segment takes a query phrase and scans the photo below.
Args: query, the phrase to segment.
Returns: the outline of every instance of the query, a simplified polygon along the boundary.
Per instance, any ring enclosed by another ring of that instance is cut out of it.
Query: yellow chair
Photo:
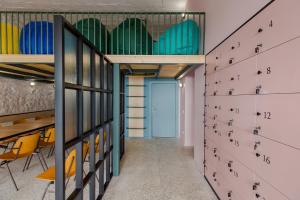
[[[76,149],[73,149],[69,154],[65,162],[65,177],[67,178],[66,187],[68,183],[70,178],[75,175],[76,171]],[[55,183],[55,166],[52,166],[46,171],[37,176],[36,179],[38,179],[43,181],[47,181],[48,183],[47,187],[45,189],[43,194],[42,199],[44,199],[50,185]],[[87,144],[83,144],[83,159],[85,160],[89,150],[89,145]]]
[[[41,137],[38,144],[38,148],[36,149],[35,154],[37,154],[39,156],[40,162],[44,170],[48,169],[48,167],[43,155],[41,151],[42,148],[47,148],[45,147],[51,146],[47,157],[51,157],[49,156],[54,152],[55,138],[55,128],[48,128],[44,136]],[[33,155],[33,153],[30,158],[26,161],[26,165],[28,166],[24,166],[23,172],[29,168]],[[42,164],[42,160],[43,162],[45,164]]]
[[[1,54],[18,54],[19,52],[19,42],[20,30],[18,26],[7,23],[0,22],[1,30]]]
[[[99,153],[100,151],[100,134],[97,134],[95,141],[95,149],[96,153]],[[106,143],[107,135],[106,131],[104,131],[104,145]]]
[[[11,178],[13,182],[16,189],[17,191],[18,189],[18,188],[15,180],[9,167],[9,163],[22,158],[31,156],[32,154],[35,150],[37,146],[39,139],[39,133],[34,133],[36,134],[29,135],[22,137],[19,138],[14,145],[12,149],[8,152],[1,155],[0,156],[0,160],[2,160],[0,164],[0,166],[5,165],[6,165],[9,172]]]
[[[41,139],[39,143],[39,147],[42,148],[48,147],[50,146],[49,152],[47,157],[49,157],[54,153],[55,137],[55,128],[51,128],[47,129],[47,130],[45,134]]]

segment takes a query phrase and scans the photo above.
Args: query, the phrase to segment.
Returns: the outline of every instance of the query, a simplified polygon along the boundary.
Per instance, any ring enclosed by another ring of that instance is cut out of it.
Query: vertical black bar
[[[93,174],[90,180],[89,185],[89,196],[90,200],[95,200],[95,133],[93,133],[90,137],[90,151],[89,164],[90,172],[94,173]],[[92,129],[96,127],[96,92],[94,91],[92,91],[91,98],[91,125]],[[95,87],[95,50],[92,50],[91,55],[91,86],[94,87]]]
[[[83,90],[81,89],[77,91],[77,105],[78,109],[77,118],[78,119],[77,124],[78,136],[80,139],[80,143],[79,141],[76,145],[76,189],[79,189],[80,191],[76,197],[76,199],[83,199]],[[77,84],[82,86],[83,82],[83,42],[81,38],[78,38],[77,55]]]
[[[104,195],[104,131],[102,128],[100,132],[99,135],[100,133],[99,150],[99,160],[102,161],[102,162],[99,168],[99,195],[102,196]]]
[[[106,159],[106,170],[105,168],[106,174],[106,182],[107,184],[110,180],[110,154],[111,154],[110,149],[110,133],[111,135],[110,128],[110,123],[109,123],[105,125],[105,129],[107,134],[105,135],[107,135],[106,140],[106,150],[107,154]]]
[[[55,112],[55,127],[57,132],[61,134],[55,134],[55,161],[56,165],[55,184],[55,200],[65,200],[65,139],[64,141],[65,135],[65,117],[64,119],[65,114],[64,103],[65,99],[64,84],[64,37],[63,18],[60,16],[54,16],[54,27],[55,31],[54,44],[55,49],[54,53],[55,61],[55,103],[56,107]]]

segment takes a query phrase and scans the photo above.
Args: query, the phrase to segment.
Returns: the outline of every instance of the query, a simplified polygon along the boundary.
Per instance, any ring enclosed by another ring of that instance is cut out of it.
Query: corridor
[[[129,139],[126,144],[126,153],[121,163],[121,172],[119,177],[115,177],[112,179],[103,199],[106,200],[187,200],[215,200],[217,199],[201,174],[197,171],[194,163],[191,149],[185,149],[181,147],[177,139],[154,139],[150,140],[136,139]]]

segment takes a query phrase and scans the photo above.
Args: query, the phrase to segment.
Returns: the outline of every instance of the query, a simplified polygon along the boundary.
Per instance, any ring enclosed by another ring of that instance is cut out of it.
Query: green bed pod
[[[172,26],[166,30],[159,36],[158,40],[154,43],[153,50],[155,55],[192,55],[197,54],[199,53],[200,37],[200,31],[198,26],[196,22],[192,20],[187,20],[185,21],[180,23]]]
[[[97,19],[93,18],[85,18],[87,19],[83,19],[75,23],[74,26],[92,43],[96,46],[99,51],[105,53],[109,53],[110,51],[109,47],[110,35],[108,31],[104,25]]]
[[[150,34],[148,32],[142,20],[135,18],[130,18],[125,20],[116,27],[111,33],[112,40],[110,46],[111,44],[112,53],[115,54],[130,54],[151,55],[152,53],[152,38]]]

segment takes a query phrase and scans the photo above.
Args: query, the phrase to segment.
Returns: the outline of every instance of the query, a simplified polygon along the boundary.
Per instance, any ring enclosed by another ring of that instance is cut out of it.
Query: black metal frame
[[[120,160],[123,156],[125,151],[125,72],[121,71],[120,71]]]
[[[54,31],[55,35],[54,40],[55,66],[55,101],[56,105],[55,116],[56,139],[55,146],[55,161],[56,165],[55,184],[55,200],[74,199],[83,199],[83,192],[85,187],[89,182],[89,199],[101,199],[110,181],[112,174],[112,137],[112,121],[113,117],[112,110],[113,70],[112,65],[94,46],[69,23],[61,16],[56,15],[54,18]],[[65,150],[76,147],[76,186],[72,193],[67,198],[65,193],[66,189],[65,183],[66,179],[65,174]],[[66,69],[65,51],[66,33],[67,32],[76,38],[76,66],[73,66],[76,72],[72,77],[77,80],[69,84],[65,80],[65,75],[68,75]],[[78,134],[66,142],[66,131],[68,128],[65,123],[68,118],[65,105],[67,104],[65,93],[66,90],[76,91],[76,95],[72,100],[76,102],[77,110],[73,112],[76,117],[76,124],[72,125]],[[83,143],[89,141],[89,171],[87,174],[83,173],[83,166],[84,162],[83,153]],[[100,152],[97,161],[95,150],[95,140],[96,134],[100,134]],[[84,116],[85,111],[84,102],[84,93],[88,94],[90,98],[89,106],[87,116]],[[95,190],[96,183],[95,181],[97,169],[99,173],[99,193],[96,197]],[[84,60],[84,47],[88,49],[89,64],[85,65]],[[106,153],[104,150],[104,128],[107,132],[106,145]],[[89,79],[85,79],[84,66],[87,66]],[[85,118],[90,119],[87,123],[87,127],[83,127]],[[100,103],[95,97],[100,95]],[[100,112],[97,112],[97,106],[100,106]],[[96,58],[101,60],[96,65]],[[104,183],[104,172],[106,175],[106,179]],[[96,86],[97,79],[100,83]],[[104,163],[106,166],[104,171]]]

